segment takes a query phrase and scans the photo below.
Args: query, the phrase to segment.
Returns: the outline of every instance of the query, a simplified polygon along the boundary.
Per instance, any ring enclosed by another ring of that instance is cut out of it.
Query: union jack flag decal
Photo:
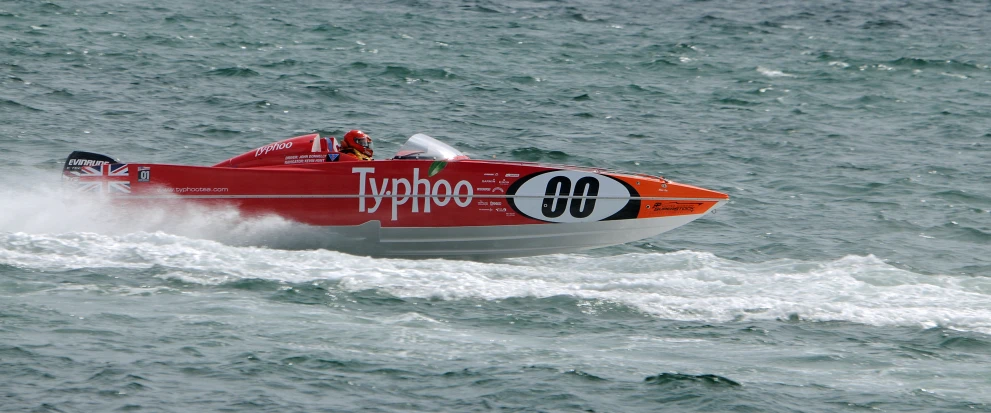
[[[71,173],[77,178],[77,188],[81,192],[116,194],[127,194],[131,193],[129,172],[129,168],[128,164],[105,164],[93,166],[85,166]]]

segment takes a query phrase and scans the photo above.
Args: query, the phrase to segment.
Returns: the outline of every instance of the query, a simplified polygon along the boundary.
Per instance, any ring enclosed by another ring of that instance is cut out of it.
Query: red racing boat
[[[391,160],[361,161],[341,154],[335,138],[309,134],[269,144],[209,167],[142,163],[122,163],[105,155],[76,151],[67,158],[62,175],[77,191],[102,194],[127,203],[160,203],[172,200],[191,201],[201,204],[236,207],[244,216],[276,215],[297,223],[316,244],[311,247],[384,257],[445,257],[472,258],[528,256],[575,251],[624,243],[651,237],[696,220],[729,200],[726,194],[646,175],[617,172],[594,168],[505,161],[474,160],[455,149],[422,133],[412,136]]]

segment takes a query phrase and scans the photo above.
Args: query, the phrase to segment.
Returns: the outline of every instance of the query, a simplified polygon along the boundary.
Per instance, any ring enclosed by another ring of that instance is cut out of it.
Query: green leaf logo
[[[430,166],[428,170],[428,177],[433,177],[444,169],[446,165],[447,161],[434,161]]]

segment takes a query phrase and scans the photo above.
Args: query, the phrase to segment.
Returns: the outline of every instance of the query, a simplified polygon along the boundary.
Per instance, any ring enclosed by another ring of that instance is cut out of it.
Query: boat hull
[[[357,255],[391,258],[439,258],[488,259],[521,257],[573,252],[621,244],[652,237],[679,227],[703,216],[704,213],[672,217],[604,222],[462,227],[382,227],[379,221],[372,221],[358,226],[330,227],[299,225],[254,237],[246,245],[262,246],[286,249],[330,249]]]
[[[281,248],[325,248],[367,255],[391,257],[514,257],[583,250],[648,238],[693,221],[728,201],[726,194],[652,176],[583,167],[469,159],[449,147],[441,147],[448,155],[443,160],[416,158],[420,152],[401,151],[394,160],[350,161],[330,149],[336,145],[315,135],[306,135],[259,148],[210,167],[138,163],[118,163],[108,156],[76,152],[68,158],[62,176],[79,192],[113,199],[113,206],[130,207],[165,206],[175,202],[236,209],[247,219],[276,215],[292,223],[294,229],[246,241]],[[416,135],[409,141],[442,145],[425,135]]]
[[[380,232],[379,247],[375,250],[377,255],[395,257],[449,257],[492,258],[518,257],[573,252],[621,244],[655,236],[691,222],[703,215],[683,215],[685,216],[605,222],[567,223],[538,225],[500,226],[465,228],[385,228]]]

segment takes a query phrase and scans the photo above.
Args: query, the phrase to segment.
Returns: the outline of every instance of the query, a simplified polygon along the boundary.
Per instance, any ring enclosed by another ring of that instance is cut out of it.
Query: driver
[[[351,130],[345,134],[342,142],[340,151],[345,154],[350,155],[360,160],[372,160],[373,153],[372,140],[367,134],[359,130]]]

